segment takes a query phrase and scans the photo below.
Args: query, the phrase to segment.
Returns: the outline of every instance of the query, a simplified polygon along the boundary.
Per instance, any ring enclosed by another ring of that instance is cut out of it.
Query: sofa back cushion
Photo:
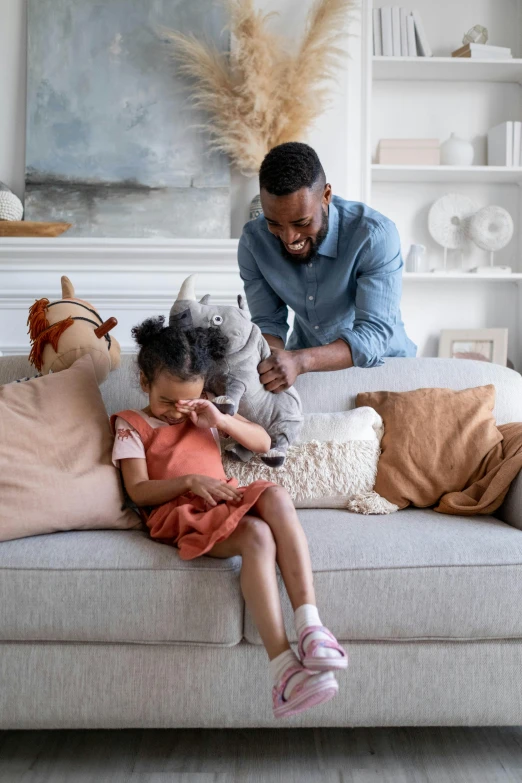
[[[354,368],[333,373],[311,373],[298,378],[296,387],[301,396],[305,413],[342,411],[354,408],[357,393],[373,391],[409,391],[420,388],[435,387],[459,390],[476,386],[494,384],[496,388],[496,402],[494,413],[498,424],[522,420],[522,377],[514,371],[501,366],[479,361],[431,358],[395,358],[386,360],[383,366],[368,369]],[[145,399],[139,388],[135,356],[127,354],[122,356],[122,367],[111,374],[101,387],[101,392],[109,414],[125,409],[145,407]],[[0,385],[28,375],[35,375],[35,370],[28,364],[26,356],[0,357]]]

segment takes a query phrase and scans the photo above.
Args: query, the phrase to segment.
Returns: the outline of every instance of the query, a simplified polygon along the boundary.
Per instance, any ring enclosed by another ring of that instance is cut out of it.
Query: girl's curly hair
[[[226,356],[228,338],[216,327],[192,327],[182,329],[165,325],[165,316],[150,317],[132,329],[132,335],[139,347],[138,366],[151,384],[160,372],[165,371],[183,380],[191,380],[198,377],[206,378],[217,371]]]

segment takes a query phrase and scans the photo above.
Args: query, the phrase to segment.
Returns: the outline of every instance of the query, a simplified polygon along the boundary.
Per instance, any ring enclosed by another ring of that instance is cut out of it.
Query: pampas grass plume
[[[239,171],[247,176],[256,174],[266,153],[276,145],[289,141],[302,140],[311,124],[323,113],[331,97],[324,81],[333,81],[346,56],[340,45],[341,41],[347,34],[347,26],[357,5],[356,0],[315,0],[309,11],[304,35],[295,53],[289,53],[286,40],[267,29],[271,15],[254,8],[253,0],[221,0],[227,10],[233,43],[230,54],[221,52],[214,46],[173,30],[163,29],[159,32],[168,45],[170,55],[177,69],[193,83],[192,100],[195,107],[204,111],[209,119],[201,126],[209,133],[211,148],[227,154]]]

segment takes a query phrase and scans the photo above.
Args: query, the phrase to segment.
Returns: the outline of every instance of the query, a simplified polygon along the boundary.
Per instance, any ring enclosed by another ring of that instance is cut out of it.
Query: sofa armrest
[[[498,517],[512,526],[522,530],[522,470],[512,483],[504,502],[497,513]]]

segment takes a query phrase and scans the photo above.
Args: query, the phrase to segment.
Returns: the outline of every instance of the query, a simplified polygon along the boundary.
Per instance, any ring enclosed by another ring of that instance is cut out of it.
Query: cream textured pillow
[[[128,528],[141,526],[138,517],[129,509],[122,510],[123,496],[118,472],[112,464],[111,455],[113,441],[107,415],[98,386],[91,357],[87,355],[80,359],[68,370],[34,379],[25,383],[0,386],[0,541],[53,532],[77,529]]]
[[[398,509],[373,492],[380,452],[380,443],[383,433],[382,418],[370,407],[338,413],[305,415],[299,443],[289,448],[284,466],[278,469],[268,468],[257,455],[248,463],[242,463],[232,460],[225,452],[223,460],[226,475],[237,479],[240,486],[245,486],[256,480],[262,479],[274,481],[283,486],[289,491],[297,508],[346,508],[357,513],[372,514],[388,514]]]

